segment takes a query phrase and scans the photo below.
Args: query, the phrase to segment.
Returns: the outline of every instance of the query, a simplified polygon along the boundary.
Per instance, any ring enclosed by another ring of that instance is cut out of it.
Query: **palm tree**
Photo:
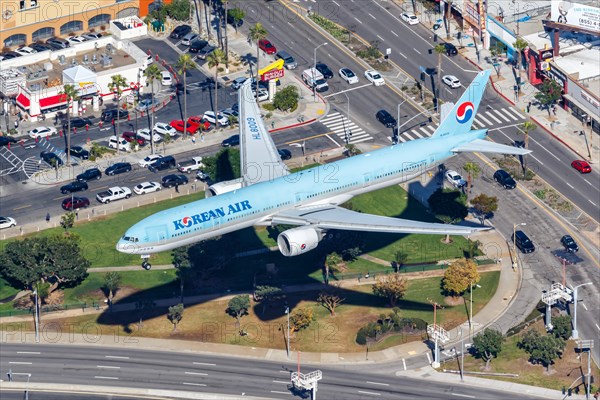
[[[70,167],[70,158],[71,136],[71,110],[73,101],[79,100],[79,94],[77,89],[73,85],[69,84],[65,84],[60,94],[66,96],[68,105],[67,110],[67,133],[66,131],[67,139],[67,153],[66,165]]]
[[[179,56],[176,66],[179,74],[183,76],[183,80],[184,108],[183,106],[184,114],[183,126],[184,128],[184,135],[188,135],[187,128],[187,71],[191,69],[198,69],[196,64],[188,53],[185,53]]]
[[[256,92],[258,95],[259,83],[258,75],[259,65],[259,60],[260,54],[259,41],[266,38],[268,34],[268,32],[261,23],[257,23],[252,27],[250,29],[249,36],[250,40],[256,41],[257,49],[257,62],[256,67],[257,71],[256,88]]]
[[[109,90],[116,94],[117,98],[117,130],[116,128],[117,136],[117,140],[120,132],[120,121],[121,97],[124,88],[128,86],[126,78],[119,74],[112,76],[111,77],[111,81],[108,85]],[[119,151],[119,147],[118,142],[116,148],[118,155]]]
[[[220,49],[215,49],[212,53],[207,56],[207,63],[210,68],[215,68],[215,99],[214,104],[215,124],[217,129],[219,128],[218,115],[218,80],[219,66],[224,60],[225,56],[224,52]]]
[[[434,94],[435,98],[437,99],[436,104],[439,102],[439,94],[441,82],[441,77],[442,73],[441,69],[442,57],[446,52],[446,47],[442,44],[437,44],[434,48],[435,53],[438,55],[437,76],[437,81],[436,90]],[[439,109],[439,105],[438,104],[437,109]]]
[[[450,17],[453,0],[446,0],[446,6],[444,20],[445,18],[445,26],[448,40],[451,37],[450,32]]]
[[[478,164],[477,164],[473,162],[466,162],[463,167],[464,169],[467,173],[467,193],[471,193],[472,184],[472,180],[477,178],[479,174],[481,171],[481,169]]]
[[[155,113],[154,98],[154,82],[161,79],[161,73],[160,69],[157,65],[153,63],[144,71],[144,75],[146,78],[147,84],[150,88],[151,92],[151,102],[152,112],[150,128],[151,148],[151,154],[154,154],[154,134],[153,130]]]
[[[516,51],[516,57],[518,73],[518,76],[521,77],[521,63],[522,65],[521,57],[522,53],[528,46],[528,42],[519,36],[516,41],[513,44],[514,47]]]
[[[227,22],[228,2],[228,0],[221,0],[225,7],[224,8],[225,29],[225,59],[224,57],[225,65],[225,71],[229,73],[228,62],[228,47]]]
[[[537,125],[530,121],[525,121],[520,127],[519,131],[517,132],[522,132],[524,135],[524,148],[528,150],[529,136],[529,132],[537,128]],[[527,166],[526,165],[526,156],[527,155],[523,156],[523,176],[525,179]]]

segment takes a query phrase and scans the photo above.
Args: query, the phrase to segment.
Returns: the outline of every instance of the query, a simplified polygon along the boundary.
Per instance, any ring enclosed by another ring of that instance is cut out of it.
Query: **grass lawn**
[[[0,300],[5,299],[18,293],[20,290],[11,286],[8,282],[0,277]]]

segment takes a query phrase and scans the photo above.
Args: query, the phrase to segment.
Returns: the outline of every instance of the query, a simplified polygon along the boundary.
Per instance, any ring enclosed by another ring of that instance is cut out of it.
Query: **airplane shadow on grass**
[[[184,279],[184,293],[186,307],[204,303],[221,297],[232,292],[252,293],[256,285],[267,285],[281,287],[283,291],[292,286],[303,285],[304,292],[287,292],[284,297],[265,305],[259,302],[253,310],[260,320],[269,321],[284,316],[286,305],[292,311],[303,300],[316,301],[317,293],[328,286],[323,283],[325,275],[323,266],[326,255],[334,251],[340,252],[351,247],[360,247],[362,253],[368,253],[385,247],[403,238],[407,234],[392,234],[337,231],[330,231],[315,250],[297,257],[284,257],[279,251],[267,249],[253,228],[247,228],[202,243],[203,251],[195,255],[194,278]],[[170,283],[134,293],[112,304],[117,312],[122,303],[135,303],[150,299],[172,299],[171,306],[180,302],[180,283],[176,280]],[[143,313],[143,320],[165,315],[166,305],[126,313],[105,311],[98,319],[98,323],[112,325],[116,323],[126,326],[137,323]],[[371,293],[339,288],[339,295],[345,299],[344,304],[351,305],[385,307],[388,301]],[[394,217],[432,222],[436,221],[413,197],[409,195],[406,208]],[[444,235],[431,235],[430,246],[441,246],[433,252],[438,260],[461,257],[464,250],[454,248],[456,254],[450,254],[441,240]],[[400,301],[398,305],[403,310],[430,310],[432,305],[426,300],[421,301]],[[440,180],[434,179],[429,183],[433,187],[423,188],[422,193],[432,193],[439,185]],[[268,227],[269,238],[275,239],[280,230],[287,227]],[[233,255],[244,252],[250,252],[240,258]],[[212,260],[208,264],[198,260]],[[431,249],[424,249],[428,254],[432,254]],[[219,268],[206,268],[209,264]],[[410,185],[422,185],[419,181]],[[330,284],[337,279],[333,275]],[[371,273],[369,280],[375,282]],[[388,271],[393,271],[391,264]]]

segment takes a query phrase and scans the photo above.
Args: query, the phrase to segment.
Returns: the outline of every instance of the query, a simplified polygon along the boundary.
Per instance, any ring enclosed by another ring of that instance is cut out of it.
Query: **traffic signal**
[[[420,80],[423,81],[425,80],[425,73],[423,72],[421,72],[420,76]]]
[[[436,34],[434,34],[433,39],[434,42],[437,42],[438,40],[438,35]]]

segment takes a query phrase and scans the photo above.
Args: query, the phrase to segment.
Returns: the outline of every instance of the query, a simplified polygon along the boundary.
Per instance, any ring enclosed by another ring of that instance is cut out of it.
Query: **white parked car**
[[[16,220],[10,217],[4,217],[0,216],[0,229],[8,228],[16,226]]]
[[[176,136],[177,134],[177,130],[167,123],[158,122],[153,126],[153,131],[162,135],[168,135],[172,137]]]
[[[27,55],[37,53],[37,50],[27,46],[25,46],[15,50],[15,52],[20,54],[23,55]]]
[[[234,90],[239,90],[243,84],[247,79],[246,77],[238,77],[232,81],[231,86]]]
[[[453,170],[448,170],[445,175],[446,178],[448,182],[450,182],[453,186],[457,188],[461,188],[467,184],[467,183],[462,177],[462,176],[455,171]]]
[[[412,13],[406,12],[401,14],[401,19],[411,25],[415,25],[419,23],[419,20],[417,16]]]
[[[86,38],[82,36],[75,36],[71,37],[68,37],[67,39],[70,43],[75,44],[81,43],[87,41],[87,38]]]
[[[45,137],[54,135],[57,133],[57,129],[53,127],[42,126],[42,127],[35,128],[29,131],[28,130],[28,135],[32,138],[45,138]]]
[[[378,71],[374,70],[366,70],[364,74],[367,80],[371,82],[376,86],[380,86],[385,85],[385,81],[384,79]]]
[[[151,139],[150,133],[150,129],[148,128],[142,128],[137,131],[137,136],[142,138],[148,142],[154,141],[154,143],[158,143],[158,142],[162,141],[162,136],[161,136],[157,133],[153,133],[153,137]]]
[[[213,111],[206,111],[203,115],[203,119],[211,123],[216,125],[216,121],[215,114]],[[229,118],[224,115],[220,113],[218,113],[218,121],[221,126],[228,126],[229,124]]]
[[[147,156],[138,162],[138,164],[142,167],[147,167],[153,163],[157,160],[163,157],[162,155],[158,154],[154,154]]]
[[[162,85],[169,86],[173,83],[173,79],[171,73],[168,71],[161,71],[161,81]]]
[[[255,90],[253,89],[252,91],[258,102],[260,102],[268,100],[269,96],[269,94],[268,90],[263,88],[259,88],[258,95],[257,95]]]
[[[127,151],[125,152],[131,151],[131,147],[128,141],[121,137],[119,139],[118,137],[114,135],[110,137],[108,142],[109,148],[112,148],[117,149],[117,145],[120,151]]]
[[[452,88],[460,88],[461,86],[460,80],[455,76],[453,75],[444,75],[442,78],[443,83],[444,83]]]
[[[359,82],[359,78],[358,77],[353,71],[348,68],[341,68],[339,71],[339,76],[348,83],[350,84],[354,84]]]
[[[140,195],[155,192],[161,190],[161,185],[157,182],[143,182],[134,187],[133,191],[137,194]]]
[[[103,35],[100,33],[93,32],[89,32],[82,35],[81,36],[88,40],[94,40],[102,38]]]

